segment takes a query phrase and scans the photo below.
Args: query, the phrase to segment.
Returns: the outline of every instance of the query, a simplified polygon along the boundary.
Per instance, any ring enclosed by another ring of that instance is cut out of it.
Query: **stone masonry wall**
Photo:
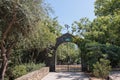
[[[25,75],[23,75],[23,76],[16,79],[14,80],[40,80],[49,73],[49,67],[44,67],[39,70],[34,71]]]

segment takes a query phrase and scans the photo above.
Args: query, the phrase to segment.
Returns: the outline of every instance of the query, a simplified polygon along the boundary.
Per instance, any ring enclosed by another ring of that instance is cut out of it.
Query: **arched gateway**
[[[72,42],[72,43],[75,43],[76,45],[78,45],[79,48],[80,48],[80,46],[78,42],[78,40],[81,40],[81,43],[82,43],[82,41],[84,41],[84,39],[81,38],[78,38],[68,33],[64,34],[56,39],[56,43],[54,47],[54,51],[53,52],[55,53],[53,55],[52,61],[49,61],[52,62],[50,63],[50,71],[53,71],[54,72],[55,71],[55,66],[57,62],[56,61],[57,61],[57,54],[56,51],[60,44],[61,45],[62,43],[65,43],[65,42]],[[88,70],[86,68],[88,68],[85,66],[86,63],[85,63],[84,59],[81,54],[81,66],[82,66],[82,71],[85,71]],[[80,41],[79,41],[80,42]]]

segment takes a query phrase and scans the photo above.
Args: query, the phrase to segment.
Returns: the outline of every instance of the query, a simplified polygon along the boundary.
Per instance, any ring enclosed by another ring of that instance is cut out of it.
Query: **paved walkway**
[[[120,80],[120,71],[113,71],[111,72],[109,77],[113,80]]]
[[[57,72],[59,73],[53,72],[51,72],[41,80],[89,80],[88,76],[86,75],[82,72]]]

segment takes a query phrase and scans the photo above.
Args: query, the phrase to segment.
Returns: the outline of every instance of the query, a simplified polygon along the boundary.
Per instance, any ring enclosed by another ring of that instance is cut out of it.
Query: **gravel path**
[[[82,72],[57,72],[59,73],[53,72],[51,72],[41,80],[89,80],[89,79],[88,75],[86,75]]]

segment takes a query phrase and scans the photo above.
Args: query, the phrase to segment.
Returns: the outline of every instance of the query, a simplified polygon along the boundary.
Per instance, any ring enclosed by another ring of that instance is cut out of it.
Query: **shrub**
[[[14,77],[15,78],[19,77],[27,73],[26,68],[26,66],[24,65],[16,65],[16,66],[12,68],[12,74]]]
[[[107,78],[107,76],[108,76],[111,69],[110,62],[109,60],[102,59],[101,58],[99,62],[96,62],[96,64],[93,64],[94,70],[93,68],[93,73],[95,77],[103,78]]]
[[[43,63],[37,64],[33,63],[30,63],[26,64],[16,65],[13,67],[9,68],[9,73],[8,71],[9,75],[8,73],[9,79],[10,77],[14,79],[26,74],[33,71],[40,69],[40,68],[45,66],[45,64]],[[11,71],[12,71],[12,72],[11,73]],[[7,77],[6,76],[6,78],[7,78]]]
[[[28,63],[30,64],[25,64],[26,68],[27,68],[27,72],[31,72],[39,69],[45,66],[45,64],[43,63],[36,64],[34,63]]]

